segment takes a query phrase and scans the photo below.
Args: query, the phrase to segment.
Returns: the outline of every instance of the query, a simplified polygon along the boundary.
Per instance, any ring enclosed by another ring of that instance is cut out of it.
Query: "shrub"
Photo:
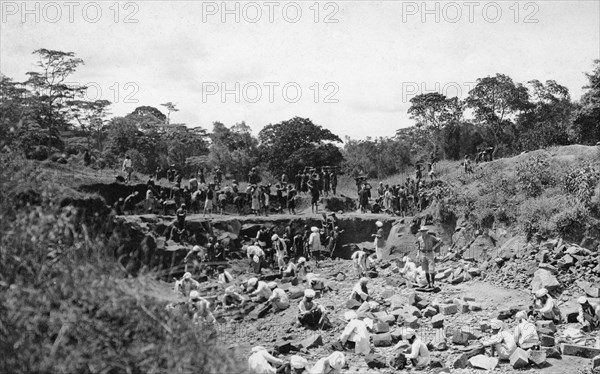
[[[525,161],[518,164],[516,168],[517,170],[517,180],[521,188],[528,197],[539,197],[545,189],[555,185],[555,180],[551,169],[548,155],[544,153],[536,155]]]
[[[567,192],[573,195],[586,205],[590,204],[599,180],[600,178],[600,171],[593,165],[589,163],[586,163],[574,169],[564,177],[564,187]]]

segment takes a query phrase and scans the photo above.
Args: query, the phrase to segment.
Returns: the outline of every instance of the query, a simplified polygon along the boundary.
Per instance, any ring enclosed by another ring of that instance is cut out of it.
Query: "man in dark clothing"
[[[181,204],[180,208],[178,209],[176,213],[177,219],[178,228],[180,229],[184,229],[185,225],[185,221],[187,214],[186,208],[186,204]]]
[[[337,181],[337,176],[333,169],[332,171],[331,169],[329,177],[331,188],[333,195],[336,195]]]

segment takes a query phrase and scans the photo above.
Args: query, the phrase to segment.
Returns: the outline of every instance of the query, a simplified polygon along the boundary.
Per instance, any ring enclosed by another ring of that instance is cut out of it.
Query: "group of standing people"
[[[381,181],[378,186],[373,195],[371,185],[363,179],[357,183],[359,205],[362,213],[370,212],[373,213],[383,213],[405,217],[415,211],[423,211],[429,204],[433,196],[430,190],[432,182],[417,179],[417,180],[408,177],[405,182],[393,185],[385,184]],[[375,200],[373,204],[370,204],[371,197]]]

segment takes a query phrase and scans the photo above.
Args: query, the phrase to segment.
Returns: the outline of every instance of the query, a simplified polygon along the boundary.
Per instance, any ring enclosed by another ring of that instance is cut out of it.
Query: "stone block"
[[[540,321],[536,321],[536,327],[537,329],[541,329],[546,328],[554,332],[558,331],[557,330],[555,324],[554,325],[553,321],[543,320],[538,320]]]
[[[546,288],[549,292],[559,287],[560,284],[555,276],[549,271],[545,269],[538,269],[534,274],[531,284],[533,293],[542,288]]]
[[[421,318],[422,316],[422,315],[421,311],[417,308],[413,306],[408,306],[410,307],[406,308],[407,314]]]
[[[457,303],[454,304],[456,305],[459,312],[464,314],[469,312],[469,306],[467,302],[460,300],[459,299]]]
[[[358,309],[362,304],[362,303],[354,299],[351,299],[346,301],[346,307],[349,309]]]
[[[381,333],[385,333],[389,332],[390,328],[388,323],[384,323],[380,322],[379,323],[375,323],[373,327],[373,331],[378,334]]]
[[[555,340],[553,336],[548,335],[544,334],[540,334],[539,337],[541,346],[544,347],[554,347],[555,345]]]
[[[600,354],[600,349],[596,348],[578,345],[563,343],[561,345],[561,349],[562,355],[575,356],[582,357],[590,359]]]
[[[469,362],[472,367],[489,371],[494,370],[498,364],[498,359],[494,357],[489,357],[485,355],[477,355],[469,359]]]
[[[469,363],[469,358],[464,354],[463,354],[459,356],[453,361],[452,367],[455,369],[462,369],[467,368],[467,367]]]
[[[422,310],[428,307],[430,303],[424,300],[420,300],[420,301],[416,303],[416,307],[420,310]]]
[[[481,304],[473,301],[469,301],[468,304],[469,310],[472,311],[481,311],[482,309],[482,308]]]
[[[561,359],[562,357],[560,351],[555,347],[551,347],[549,348],[545,348],[544,352],[545,352],[547,358]]]
[[[420,327],[419,320],[419,318],[415,316],[410,316],[405,319],[404,324],[406,326],[416,329]]]
[[[275,344],[275,351],[280,354],[288,354],[293,348],[291,342],[287,341],[280,341],[276,343]]]
[[[427,318],[432,317],[438,314],[437,310],[433,307],[431,306],[429,306],[423,310],[423,316]]]
[[[256,308],[249,314],[248,315],[249,318],[254,320],[265,317],[271,309],[272,305],[269,303],[270,304],[266,304],[260,305]]]
[[[542,351],[535,351],[531,350],[533,351],[529,351],[529,361],[530,361],[532,365],[534,365],[539,368],[545,366],[546,362],[546,353]]]
[[[391,297],[394,296],[395,293],[393,289],[389,287],[386,287],[383,292],[382,295],[382,297],[386,299]]]
[[[442,315],[438,314],[433,317],[431,321],[433,329],[434,328],[442,328],[444,324],[445,317]]]
[[[599,369],[600,367],[600,355],[599,355],[592,358],[591,365],[592,370]]]
[[[471,333],[459,330],[455,330],[452,336],[452,340],[453,344],[466,346],[468,345],[470,340],[474,340],[475,336]]]
[[[382,334],[376,334],[372,335],[373,343],[374,347],[387,347],[392,345],[392,337],[390,333],[384,333]]]
[[[310,348],[322,346],[323,344],[322,336],[319,334],[313,334],[301,341],[299,345],[303,348],[308,349]]]
[[[454,304],[440,304],[439,307],[440,313],[444,315],[449,315],[456,314],[458,311],[458,309],[456,305]]]
[[[392,338],[393,343],[396,343],[402,339],[402,329],[400,329],[396,328],[390,332],[390,334]]]
[[[407,296],[408,300],[408,304],[411,305],[416,306],[416,305],[421,299],[417,294],[415,291],[411,291]]]
[[[526,367],[529,363],[529,353],[520,348],[518,348],[510,355],[509,359],[511,366],[515,369],[520,369]]]
[[[481,331],[485,332],[489,330],[491,327],[489,321],[487,321],[483,320],[485,321],[480,321],[479,326],[481,330]]]
[[[407,299],[404,297],[397,295],[395,295],[390,298],[389,297],[390,305],[391,309],[394,310],[402,308],[408,304]]]
[[[386,358],[383,356],[379,354],[370,354],[366,356],[365,357],[365,361],[367,365],[370,369],[379,369],[387,367]]]
[[[289,298],[292,299],[298,299],[303,297],[304,295],[304,288],[294,286],[289,288]]]

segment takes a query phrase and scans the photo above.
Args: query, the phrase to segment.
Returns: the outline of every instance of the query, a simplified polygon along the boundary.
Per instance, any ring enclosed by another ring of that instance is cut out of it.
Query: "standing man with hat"
[[[428,288],[434,288],[435,276],[435,250],[442,245],[442,241],[438,238],[430,234],[429,229],[424,226],[419,229],[418,234],[419,236],[417,241],[418,247],[417,258],[421,258],[421,265],[426,274],[426,277]]]

